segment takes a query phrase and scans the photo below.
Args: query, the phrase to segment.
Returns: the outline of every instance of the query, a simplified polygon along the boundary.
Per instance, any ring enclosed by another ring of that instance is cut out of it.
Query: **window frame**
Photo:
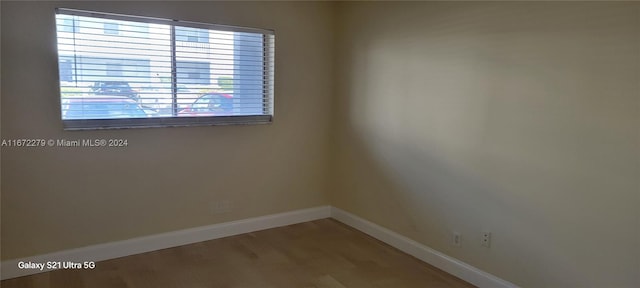
[[[275,83],[274,79],[275,69],[275,30],[215,24],[140,16],[88,11],[64,8],[56,8],[54,13],[75,16],[83,16],[113,20],[131,21],[141,23],[170,25],[175,34],[175,26],[205,29],[218,31],[237,32],[258,33],[262,35],[263,41],[263,66],[269,69],[263,69],[263,114],[249,115],[219,116],[181,116],[138,118],[98,119],[62,119],[62,109],[59,110],[64,130],[87,130],[135,128],[170,127],[223,125],[269,124],[273,122],[274,112],[274,99]],[[172,92],[174,96],[178,89],[178,84],[176,80],[177,69],[172,70]],[[61,94],[62,92],[60,80],[58,79],[58,92],[59,108],[63,106]],[[58,71],[60,77],[60,57],[56,48]],[[172,46],[176,45],[177,39],[171,38]],[[172,56],[172,61],[175,65],[176,59]]]

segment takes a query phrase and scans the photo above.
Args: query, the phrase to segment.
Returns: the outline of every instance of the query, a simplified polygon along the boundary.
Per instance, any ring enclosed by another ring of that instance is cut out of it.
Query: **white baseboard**
[[[217,224],[136,238],[114,242],[61,251],[53,253],[3,261],[0,266],[0,280],[8,279],[50,271],[51,269],[38,270],[34,269],[21,269],[17,267],[19,262],[45,263],[49,261],[70,261],[77,262],[92,261],[96,262],[184,245],[241,234],[331,217],[438,268],[481,288],[517,288],[517,286],[456,259],[448,256],[388,229],[335,207],[327,206],[317,207]]]
[[[331,217],[343,223],[369,235],[385,243],[455,276],[481,288],[517,288],[518,286],[474,267],[426,246],[381,226],[354,215],[338,208],[331,207]]]
[[[229,222],[159,234],[120,241],[90,246],[30,257],[9,260],[1,262],[0,276],[2,280],[50,271],[53,269],[18,269],[18,262],[24,262],[45,263],[49,261],[71,261],[78,262],[91,261],[95,262],[163,249],[215,239],[272,228],[306,222],[330,217],[331,210],[330,206],[317,207]]]

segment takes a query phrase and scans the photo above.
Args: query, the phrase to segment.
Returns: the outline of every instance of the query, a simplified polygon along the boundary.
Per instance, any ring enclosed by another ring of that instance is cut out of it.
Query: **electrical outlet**
[[[452,239],[452,244],[455,246],[460,247],[461,245],[461,234],[457,232],[453,232]]]
[[[485,247],[490,247],[491,239],[491,232],[488,232],[486,231],[482,233],[481,241],[481,245]]]

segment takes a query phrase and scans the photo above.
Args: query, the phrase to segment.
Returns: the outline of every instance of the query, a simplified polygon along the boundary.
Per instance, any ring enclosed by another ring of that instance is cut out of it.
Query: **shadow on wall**
[[[629,61],[638,57],[637,10],[623,4],[607,5],[601,3],[579,4],[496,3],[488,4],[433,3],[392,4],[387,3],[343,4],[342,25],[337,46],[342,50],[337,63],[344,63],[336,78],[336,190],[331,196],[334,205],[519,285],[534,287],[627,287],[637,279],[637,208],[638,136],[637,84],[638,66]],[[488,249],[480,246],[480,233],[485,230],[493,232],[492,247]],[[452,231],[461,232],[463,244],[461,248],[451,246]]]
[[[348,140],[349,145],[343,145],[339,154],[343,160],[340,165],[340,191],[350,191],[335,196],[336,207],[350,207],[349,211],[437,250],[495,275],[516,275],[514,279],[525,279],[534,275],[545,275],[545,270],[552,269],[568,279],[580,279],[580,273],[575,267],[575,260],[566,252],[570,245],[553,239],[554,233],[549,217],[517,191],[506,191],[496,185],[482,181],[478,171],[446,160],[402,143],[373,134],[355,132]],[[483,231],[490,231],[495,235],[491,250],[480,246],[480,235]],[[451,246],[453,230],[463,234],[463,247]],[[528,252],[526,257],[511,253],[512,249]],[[548,279],[549,284],[563,279]],[[503,197],[509,192],[512,197]],[[537,230],[526,228],[536,226]],[[505,227],[518,227],[512,230]],[[547,259],[554,259],[552,264]]]

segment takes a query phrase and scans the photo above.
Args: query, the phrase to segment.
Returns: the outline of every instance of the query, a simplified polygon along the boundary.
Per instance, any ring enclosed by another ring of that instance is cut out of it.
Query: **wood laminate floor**
[[[89,288],[114,287],[162,288],[245,287],[283,288],[294,287],[338,288],[407,287],[475,287],[463,281],[339,222],[329,219],[315,221],[234,236],[110,260],[97,262],[95,270],[60,270],[2,281],[2,288],[70,288],[85,287]]]

